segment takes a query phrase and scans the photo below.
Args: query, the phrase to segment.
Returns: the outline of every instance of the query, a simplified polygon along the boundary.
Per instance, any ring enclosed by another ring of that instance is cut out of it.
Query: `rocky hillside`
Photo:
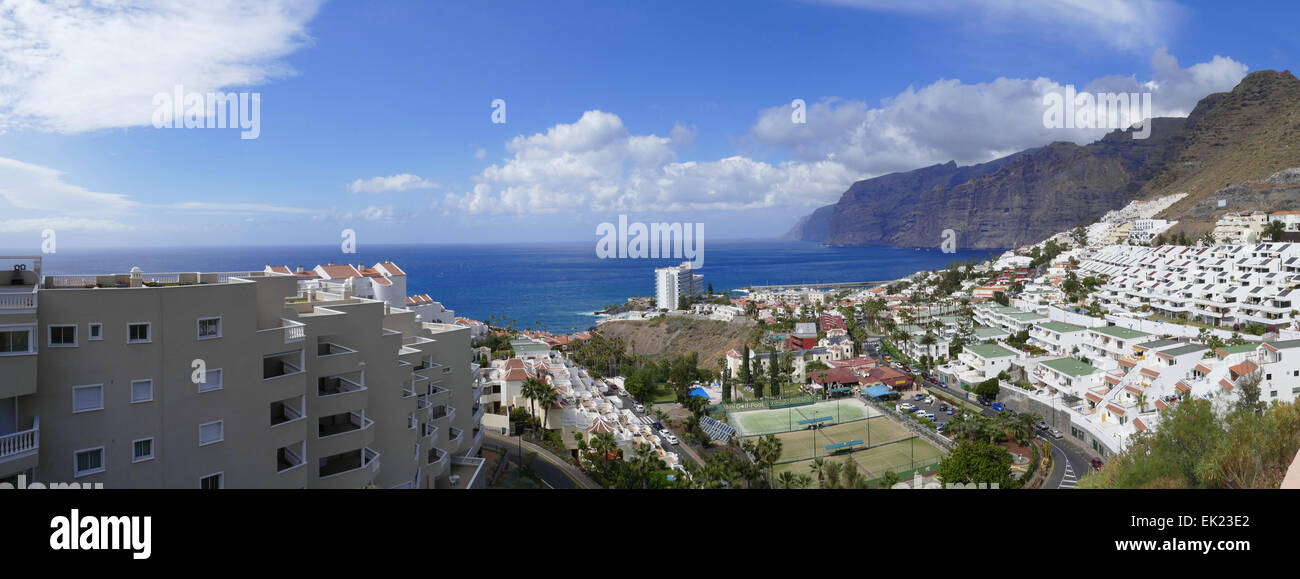
[[[1188,192],[1188,197],[1166,210],[1162,216],[1172,219],[1197,219],[1214,218],[1223,212],[1208,214],[1197,209],[1207,201],[1220,198],[1219,189],[1236,185],[1241,188],[1265,191],[1268,184],[1257,182],[1286,168],[1300,167],[1300,81],[1288,71],[1260,71],[1249,75],[1230,92],[1211,95],[1202,100],[1188,118],[1186,142],[1172,162],[1143,188],[1143,194],[1155,196],[1178,192]],[[1225,194],[1240,193],[1243,189],[1236,189]]]
[[[962,167],[951,163],[856,182],[834,206],[824,207],[802,221],[793,237],[836,245],[915,247],[935,247],[941,243],[944,229],[953,229],[962,248],[1006,248],[1037,242],[1049,236],[1087,222],[1136,198],[1186,191],[1191,196],[1166,213],[1175,218],[1224,185],[1264,177],[1279,170],[1300,165],[1300,82],[1288,72],[1263,71],[1250,74],[1231,92],[1206,96],[1187,118],[1154,118],[1150,139],[1132,139],[1127,131],[1115,131],[1087,146],[1058,142],[986,163]]]
[[[635,343],[635,354],[649,356],[653,359],[681,355],[693,351],[697,353],[700,368],[719,371],[718,360],[725,358],[726,352],[734,348],[738,350],[749,340],[756,329],[756,323],[749,319],[738,319],[728,322],[671,316],[666,316],[647,321],[615,321],[601,324],[598,331],[609,338],[619,337],[631,348]]]

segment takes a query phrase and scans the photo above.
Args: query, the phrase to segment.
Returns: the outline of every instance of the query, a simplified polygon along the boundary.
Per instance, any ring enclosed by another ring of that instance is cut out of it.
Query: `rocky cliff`
[[[1137,198],[1186,191],[1192,196],[1166,213],[1175,218],[1229,183],[1261,178],[1300,163],[1300,81],[1288,72],[1260,71],[1247,76],[1233,91],[1207,96],[1187,118],[1156,118],[1149,139],[1132,139],[1130,131],[1115,131],[1096,142],[1082,146],[1062,141],[985,163],[963,167],[950,163],[865,180],[853,184],[835,205],[824,207],[805,218],[791,235],[799,239],[839,245],[914,247],[936,247],[944,240],[944,230],[953,230],[959,248],[1006,248],[1037,242],[1051,235],[1088,222]]]

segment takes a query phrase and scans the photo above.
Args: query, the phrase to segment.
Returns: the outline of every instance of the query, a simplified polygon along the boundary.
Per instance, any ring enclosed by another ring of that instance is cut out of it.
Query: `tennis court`
[[[736,428],[739,437],[748,437],[804,430],[808,425],[799,425],[800,421],[830,418],[819,423],[826,425],[837,425],[882,416],[881,412],[854,398],[843,398],[836,400],[824,401],[813,404],[777,409],[734,411],[729,414],[729,423]]]
[[[860,420],[816,429],[795,431],[775,434],[782,443],[782,450],[781,462],[806,460],[833,454],[824,447],[829,445],[844,444],[860,440],[860,443],[844,450],[842,454],[850,452],[849,448],[859,449],[896,442],[912,436],[904,427],[888,419]]]
[[[936,466],[943,453],[920,437],[911,436],[901,440],[851,453],[844,453],[823,457],[827,461],[843,463],[851,456],[867,479],[876,479],[884,475],[887,470],[899,474],[908,473],[914,469],[924,467],[929,470]],[[812,458],[808,458],[775,465],[774,471],[778,476],[781,472],[790,471],[799,474],[811,474]],[[792,449],[784,447],[782,461],[786,460]],[[872,424],[886,421],[872,420]],[[818,448],[820,458],[822,451]]]

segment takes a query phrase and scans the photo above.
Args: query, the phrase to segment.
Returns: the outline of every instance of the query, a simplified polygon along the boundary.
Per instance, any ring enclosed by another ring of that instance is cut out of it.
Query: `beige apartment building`
[[[8,285],[0,286],[0,482],[25,474],[28,481],[102,483],[105,488],[466,488],[483,486],[481,377],[470,350],[470,328],[422,321],[412,310],[352,294],[352,285],[330,286],[278,271],[147,274],[135,269],[125,275],[41,276],[41,257],[0,258],[12,271]]]

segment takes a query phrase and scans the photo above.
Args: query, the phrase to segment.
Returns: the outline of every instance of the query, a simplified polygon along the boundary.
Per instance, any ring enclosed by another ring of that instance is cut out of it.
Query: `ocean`
[[[355,254],[343,254],[338,246],[139,248],[60,248],[57,253],[43,256],[44,275],[124,273],[134,266],[151,273],[190,271],[218,272],[262,269],[266,264],[309,267],[330,262],[355,264],[391,260],[408,273],[408,293],[427,293],[460,316],[486,320],[490,314],[515,320],[517,329],[541,327],[554,332],[580,331],[596,324],[595,311],[633,296],[652,296],[654,292],[653,268],[679,264],[683,259],[599,259],[593,243],[462,245],[359,245]],[[841,282],[897,279],[919,270],[943,268],[953,261],[987,258],[997,250],[963,250],[949,255],[936,249],[924,250],[865,247],[827,247],[817,243],[779,240],[711,241],[704,246],[703,282],[720,291],[752,285]]]

